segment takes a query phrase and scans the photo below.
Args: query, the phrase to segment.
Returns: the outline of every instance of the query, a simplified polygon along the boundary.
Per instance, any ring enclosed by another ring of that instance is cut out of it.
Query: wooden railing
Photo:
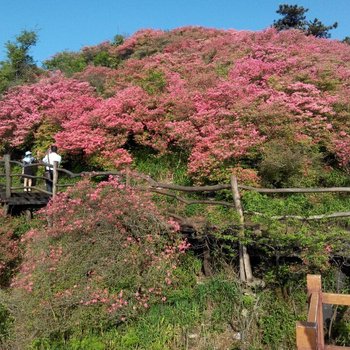
[[[54,164],[50,165],[43,163],[36,163],[25,165],[19,161],[15,161],[10,159],[10,155],[7,154],[3,156],[3,159],[0,159],[0,163],[4,164],[4,174],[0,174],[0,177],[5,177],[5,198],[10,198],[13,191],[18,190],[25,190],[29,187],[20,186],[12,187],[13,178],[25,176],[25,177],[38,180],[49,181],[52,183],[52,192],[49,192],[40,187],[36,186],[31,186],[30,189],[32,190],[42,192],[54,196],[57,194],[58,180],[58,162],[54,162]],[[40,167],[51,168],[53,172],[53,179],[51,180],[44,177],[40,176],[25,175],[21,173],[16,174],[11,171],[11,165],[17,165],[23,168]]]
[[[37,186],[32,187],[32,189],[55,196],[59,189],[66,187],[75,185],[73,184],[58,184],[59,173],[64,174],[70,178],[84,177],[109,176],[118,176],[125,179],[125,184],[130,185],[132,177],[133,181],[131,185],[142,190],[147,190],[162,195],[172,197],[181,202],[187,205],[201,204],[212,205],[221,205],[234,208],[237,212],[239,217],[239,223],[238,242],[243,241],[245,229],[245,219],[244,214],[265,216],[261,213],[244,211],[240,199],[240,190],[246,190],[269,194],[284,193],[325,193],[329,192],[338,193],[350,193],[350,187],[312,188],[259,188],[238,184],[237,179],[234,175],[231,176],[229,184],[221,184],[205,186],[184,186],[168,183],[157,182],[149,176],[131,171],[122,172],[116,171],[99,171],[75,173],[62,168],[58,168],[56,163],[53,167],[53,191],[51,193]],[[5,192],[7,198],[11,197],[11,191],[18,190],[24,190],[26,187],[12,187],[12,178],[23,175],[11,173],[11,163],[23,167],[22,162],[11,160],[9,155],[4,155],[3,159],[0,159],[0,163],[4,164],[5,172],[1,177],[5,177]],[[251,281],[253,277],[251,269],[249,256],[245,245],[239,243],[240,277],[242,281]],[[196,199],[180,196],[177,192],[188,193],[204,193],[220,191],[229,189],[232,194],[233,200],[231,201],[216,200],[211,198],[200,199]],[[301,220],[312,220],[327,219],[345,217],[350,217],[350,211],[346,211],[322,215],[316,215],[307,217],[295,215],[272,216],[270,218],[278,220],[284,220],[290,218]],[[41,163],[30,165],[24,167],[37,166],[43,166],[47,167],[47,164]],[[25,175],[28,177],[45,180],[43,176],[33,176]],[[140,187],[140,179],[144,183]],[[172,216],[176,219],[176,214]]]
[[[324,304],[339,305],[345,305],[350,306],[350,295],[342,294],[326,293],[322,291],[321,280],[321,275],[307,275],[307,289],[309,302],[308,317],[306,322],[297,322],[296,327],[296,336],[297,350],[350,350],[350,347],[345,347],[325,344],[324,335],[324,329],[323,306]]]

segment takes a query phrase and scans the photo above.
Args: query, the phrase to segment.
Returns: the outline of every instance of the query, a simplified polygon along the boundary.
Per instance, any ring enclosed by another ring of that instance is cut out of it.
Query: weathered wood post
[[[310,297],[314,294],[318,295],[317,302],[317,307],[316,316],[317,322],[316,326],[317,338],[317,350],[325,350],[324,335],[323,307],[322,286],[321,279],[321,275],[307,275],[307,285],[308,297]]]
[[[239,216],[239,261],[240,277],[241,281],[246,282],[251,282],[253,279],[252,271],[250,262],[250,258],[247,252],[247,247],[240,241],[245,237],[244,218],[243,211],[241,203],[239,191],[238,184],[236,176],[232,175],[231,178],[231,186],[235,207],[237,212]]]
[[[4,154],[5,170],[6,187],[5,194],[6,198],[10,198],[11,196],[11,188],[12,184],[11,177],[11,169],[10,160],[10,156],[11,155],[7,154],[5,156]]]
[[[5,164],[5,180],[6,184],[5,185],[5,198],[8,199],[11,197],[11,190],[12,182],[11,173],[10,156],[11,155],[7,154],[3,157]],[[10,207],[8,203],[4,203],[3,207],[3,211],[4,215],[8,215]]]
[[[296,334],[297,350],[325,350],[323,313],[323,296],[321,284],[321,275],[307,275],[307,288],[309,303],[307,322],[297,322],[296,327]],[[328,346],[327,349],[340,349],[340,347],[334,346]],[[326,300],[326,303],[337,303],[333,300]],[[326,296],[331,294],[325,293]],[[350,349],[350,348],[342,348],[343,349]]]
[[[58,173],[58,163],[59,162],[55,161],[53,163],[53,172],[52,195],[53,199],[56,196],[57,192]]]

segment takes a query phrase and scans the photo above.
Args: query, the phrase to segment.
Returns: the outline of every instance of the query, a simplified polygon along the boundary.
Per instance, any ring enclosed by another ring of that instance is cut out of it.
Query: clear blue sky
[[[279,16],[275,13],[280,3],[297,4],[309,9],[307,15],[308,19],[318,18],[324,23],[328,25],[336,21],[340,24],[337,29],[331,31],[333,39],[342,39],[346,36],[350,36],[350,0],[197,0],[47,0],[0,0],[0,60],[5,58],[4,43],[9,40],[14,40],[16,35],[23,29],[32,30],[38,30],[39,40],[35,48],[31,52],[38,64],[63,50],[76,51],[85,46],[94,45],[113,38],[115,34],[131,35],[136,31],[144,28],[163,29],[168,30],[182,26],[193,25],[216,28],[245,30],[261,30],[271,25]]]

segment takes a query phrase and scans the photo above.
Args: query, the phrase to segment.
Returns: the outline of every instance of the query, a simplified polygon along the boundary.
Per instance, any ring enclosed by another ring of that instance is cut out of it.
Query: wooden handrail
[[[185,186],[158,182],[147,175],[135,172],[105,171],[95,171],[75,173],[63,168],[58,168],[57,171],[65,174],[72,178],[88,176],[90,177],[103,176],[119,176],[126,177],[130,175],[147,181],[152,188],[165,189],[183,192],[214,192],[222,190],[231,190],[231,184],[222,184],[202,186]],[[238,185],[239,189],[252,191],[260,193],[272,194],[283,193],[327,193],[332,192],[334,193],[341,192],[345,193],[350,192],[350,187],[340,187],[318,188],[262,188],[244,185]],[[49,165],[45,163],[41,162],[25,165],[22,162],[14,160],[10,160],[10,163],[18,165],[22,167],[28,167],[43,166],[53,168],[53,165]],[[5,154],[4,159],[0,159],[0,163],[5,163]]]
[[[130,185],[130,176],[136,179],[140,179],[146,181],[149,187],[148,189],[155,193],[172,197],[188,205],[198,204],[217,205],[223,205],[229,207],[233,207],[233,203],[222,201],[217,201],[209,199],[197,200],[187,199],[169,191],[175,191],[192,193],[199,192],[214,192],[222,190],[226,190],[231,188],[231,184],[225,184],[202,186],[184,186],[158,182],[147,175],[131,171],[124,172],[116,171],[96,171],[75,173],[63,168],[57,168],[57,172],[63,173],[72,178],[82,177],[113,176],[125,177]],[[274,193],[314,193],[337,192],[350,192],[350,187],[311,188],[281,188],[277,189],[259,188],[243,185],[238,185],[239,189],[249,190],[261,193],[273,194]],[[350,217],[350,211],[344,212],[337,212],[319,215],[313,215],[308,217],[297,215],[268,216],[274,220],[284,220],[289,219],[304,220],[306,221]],[[41,162],[29,165],[23,165],[20,161],[10,160],[10,163],[16,164],[22,167],[41,166],[50,167],[54,167]],[[0,177],[5,177],[7,182],[14,177],[21,177],[23,174],[15,174],[5,175],[0,174]],[[40,176],[25,175],[26,177],[48,181],[53,181]],[[75,184],[56,184],[56,189],[70,186]],[[266,214],[255,212],[250,212],[244,211],[244,214],[250,214],[264,216]],[[0,163],[5,163],[6,154],[3,159],[0,159]]]
[[[343,294],[327,293],[323,293],[323,304],[342,305],[350,306],[350,295]]]
[[[45,190],[41,188],[35,186],[31,186],[30,189],[33,190],[47,194],[52,195],[52,193]],[[19,186],[17,187],[11,187],[11,190],[24,190],[28,188],[23,186]]]
[[[11,172],[10,161],[10,157],[9,155],[5,155],[4,157],[5,167],[6,189],[5,192],[6,198],[10,198],[11,196]]]
[[[310,299],[308,317],[308,322],[315,323],[317,322],[317,318],[319,302],[319,294],[317,293],[312,293]]]

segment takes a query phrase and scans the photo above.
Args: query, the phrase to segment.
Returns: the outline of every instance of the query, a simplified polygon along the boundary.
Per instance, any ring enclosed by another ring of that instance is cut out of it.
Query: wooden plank
[[[350,187],[340,187],[318,188],[277,188],[273,189],[265,188],[258,188],[245,185],[240,185],[238,186],[242,189],[249,190],[261,193],[316,193],[337,192],[350,192]]]
[[[311,297],[311,294],[315,292],[319,293],[321,290],[321,276],[319,275],[312,275],[308,274],[307,277],[307,285],[308,297]]]
[[[317,350],[317,343],[316,345],[317,334],[316,323],[304,322],[297,322],[296,327],[297,350]]]
[[[344,305],[350,306],[350,295],[348,294],[343,294],[327,293],[323,293],[323,299],[322,299],[324,304]]]
[[[321,276],[319,275],[307,275],[307,288],[309,297],[311,297],[314,293],[318,294],[318,302],[316,318],[317,320],[316,324],[317,326],[317,350],[324,350],[324,333],[323,322],[324,324],[323,317],[323,309],[322,304],[323,300],[322,295],[322,289]]]
[[[315,292],[311,294],[308,315],[308,322],[311,322],[316,323],[317,321],[318,310],[319,302],[319,294],[316,292]]]
[[[5,202],[11,205],[17,206],[44,205],[48,203],[50,199],[50,196],[45,194],[28,192],[23,192],[21,193],[12,193],[12,197],[5,200],[4,202]]]
[[[346,347],[333,345],[325,345],[325,350],[350,350],[350,347]]]

